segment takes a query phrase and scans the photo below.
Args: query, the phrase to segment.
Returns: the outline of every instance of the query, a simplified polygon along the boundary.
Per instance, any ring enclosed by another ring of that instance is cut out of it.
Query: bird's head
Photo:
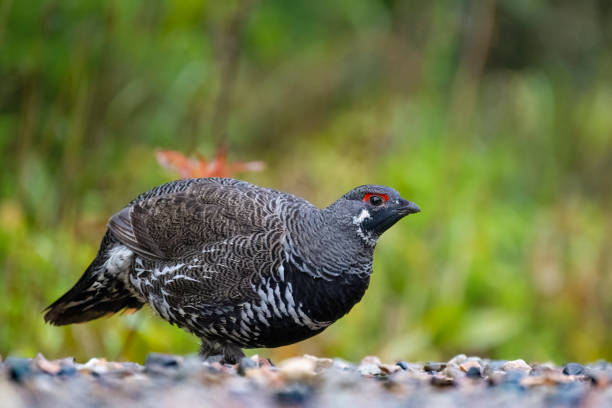
[[[376,185],[363,185],[352,190],[347,193],[329,207],[338,216],[351,228],[355,229],[357,234],[366,244],[374,246],[379,236],[402,218],[409,214],[420,212],[420,208],[415,204],[401,197],[397,191],[389,187]]]

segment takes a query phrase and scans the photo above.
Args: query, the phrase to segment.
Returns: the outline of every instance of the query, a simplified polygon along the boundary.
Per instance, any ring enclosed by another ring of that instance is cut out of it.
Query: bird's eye
[[[389,200],[389,198],[387,194],[368,193],[364,195],[363,201],[368,203],[374,206],[379,206],[383,204],[385,202]]]
[[[378,195],[374,195],[370,197],[369,201],[371,205],[377,206],[381,205],[383,203],[383,199],[379,196]]]

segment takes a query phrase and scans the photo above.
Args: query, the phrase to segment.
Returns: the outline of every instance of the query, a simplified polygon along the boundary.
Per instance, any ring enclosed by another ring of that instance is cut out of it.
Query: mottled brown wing
[[[247,183],[229,179],[194,179],[180,181],[159,187],[138,197],[129,206],[112,217],[108,227],[118,239],[142,258],[140,268],[154,275],[157,269],[159,277],[144,284],[147,290],[157,294],[157,299],[165,298],[173,307],[199,314],[194,308],[204,310],[226,304],[232,305],[245,301],[252,301],[257,296],[252,287],[253,281],[276,273],[281,262],[282,238],[285,232],[277,211],[284,200],[302,201],[273,190],[264,189]]]
[[[119,241],[138,254],[146,258],[162,260],[180,259],[202,250],[204,246],[223,241],[234,236],[249,236],[271,227],[269,217],[265,213],[265,203],[271,190],[265,190],[253,197],[242,184],[234,185],[225,185],[214,183],[194,183],[184,190],[144,198],[133,203],[112,217],[109,222],[109,228]]]

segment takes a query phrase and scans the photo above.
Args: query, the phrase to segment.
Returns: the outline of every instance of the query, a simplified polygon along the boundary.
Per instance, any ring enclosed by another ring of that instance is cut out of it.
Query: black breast
[[[321,332],[332,323],[350,311],[355,304],[360,301],[369,284],[369,274],[344,274],[329,280],[321,278],[315,278],[298,270],[288,263],[284,263],[284,280],[268,284],[270,285],[278,285],[278,292],[282,294],[285,301],[285,310],[294,309],[297,318],[288,312],[280,318],[272,313],[272,319],[268,319],[269,325],[261,324],[261,322],[257,325],[260,332],[257,341],[257,346],[276,347],[291,344],[311,337]],[[289,292],[292,296],[294,304],[292,306],[285,295]],[[311,321],[305,322],[304,314]]]

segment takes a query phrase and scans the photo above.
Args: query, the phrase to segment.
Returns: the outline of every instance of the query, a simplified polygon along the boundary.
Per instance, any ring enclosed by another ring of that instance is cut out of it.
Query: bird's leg
[[[222,363],[235,364],[240,363],[241,359],[246,356],[245,355],[242,350],[238,347],[230,344],[226,344],[223,349],[223,358],[221,362]]]
[[[203,339],[199,354],[205,359],[214,361],[218,361],[223,364],[235,364],[240,362],[240,361],[245,355],[239,347],[228,343],[223,344],[218,342],[213,342]]]

